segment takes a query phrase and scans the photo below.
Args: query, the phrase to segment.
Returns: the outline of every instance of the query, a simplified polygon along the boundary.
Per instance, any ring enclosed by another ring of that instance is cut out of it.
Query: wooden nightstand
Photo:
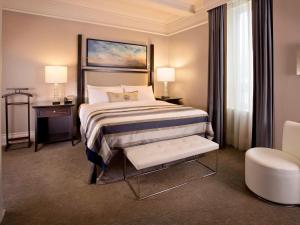
[[[165,101],[169,103],[180,105],[182,105],[182,98],[174,97],[164,98],[160,97],[156,97],[156,100]]]
[[[73,133],[74,123],[73,112],[74,104],[70,104],[52,105],[51,103],[45,104],[37,104],[32,106],[35,111],[35,151],[39,150],[38,149],[38,144],[43,143],[50,143],[62,141],[71,141],[74,146],[73,139]]]

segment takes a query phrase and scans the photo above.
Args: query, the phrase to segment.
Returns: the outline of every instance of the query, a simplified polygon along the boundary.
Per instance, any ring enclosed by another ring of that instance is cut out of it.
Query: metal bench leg
[[[127,178],[127,159],[124,153],[123,155],[124,159],[123,166],[123,175],[125,181]]]
[[[171,190],[185,185],[196,179],[199,177],[193,177],[182,183],[151,194],[142,197],[141,195],[140,188],[140,182],[141,184],[140,178],[141,176],[167,169],[170,167],[163,167],[162,169],[158,169],[153,171],[147,172],[133,176],[138,178],[137,179],[137,190],[135,189],[127,178],[127,159],[124,153],[124,167],[123,171],[124,175],[124,179],[138,200],[142,200],[147,198],[152,197]],[[214,150],[216,151],[215,156],[215,169],[213,169],[209,166],[203,163],[198,159],[190,160],[191,161],[195,161],[201,165],[209,170],[210,172],[200,177],[199,178],[204,178],[216,174],[218,169],[218,150]]]
[[[125,154],[123,154],[124,159],[123,168],[123,174],[124,180],[128,185],[138,200],[142,199],[141,198],[140,193],[140,180],[139,175],[137,175],[137,179],[138,191],[136,191],[130,182],[127,178],[127,158]]]
[[[137,196],[140,201],[141,197],[140,186],[140,177],[138,174],[137,179],[137,183],[138,187]]]
[[[209,173],[206,175],[204,177],[212,175],[217,173],[218,169],[218,163],[219,159],[218,154],[219,149],[217,150],[215,150],[215,169],[214,169],[202,162],[201,161],[200,159],[196,160],[196,162],[197,162],[201,165],[208,169],[209,170],[213,172]]]
[[[216,153],[216,174],[218,171],[219,164],[218,166],[219,162],[219,155],[218,157],[219,153],[218,155],[219,149],[217,149],[215,155]]]

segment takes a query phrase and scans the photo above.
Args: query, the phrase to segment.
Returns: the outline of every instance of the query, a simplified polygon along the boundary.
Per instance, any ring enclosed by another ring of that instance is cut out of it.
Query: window
[[[227,15],[227,137],[228,135],[227,142],[237,148],[242,149],[249,148],[251,143],[252,123],[253,86],[253,62],[252,39],[252,28],[251,5],[251,0],[236,0],[231,2],[228,4]]]

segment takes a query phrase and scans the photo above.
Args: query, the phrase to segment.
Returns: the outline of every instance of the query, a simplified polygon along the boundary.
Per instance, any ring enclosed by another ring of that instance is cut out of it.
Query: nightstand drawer
[[[40,117],[49,117],[66,116],[71,115],[71,108],[56,107],[53,107],[49,108],[40,108],[37,113],[37,116]]]

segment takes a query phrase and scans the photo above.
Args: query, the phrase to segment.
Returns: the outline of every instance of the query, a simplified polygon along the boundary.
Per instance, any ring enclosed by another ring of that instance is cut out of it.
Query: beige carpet
[[[105,225],[113,224],[132,225],[165,225],[169,224],[176,225],[192,225],[196,224],[215,225],[236,225],[245,224],[250,225],[254,224],[263,225],[300,225],[300,207],[289,208],[270,205],[254,197],[246,188],[244,184],[244,154],[232,149],[223,150],[220,155],[220,165],[218,174],[205,179],[195,181],[186,186],[147,200],[136,201],[127,185],[123,182],[105,185],[87,185],[87,178],[88,167],[82,144],[72,147],[69,142],[46,146],[36,153],[31,149],[12,150],[3,154],[3,183],[5,203],[7,212],[3,224],[8,225]]]

